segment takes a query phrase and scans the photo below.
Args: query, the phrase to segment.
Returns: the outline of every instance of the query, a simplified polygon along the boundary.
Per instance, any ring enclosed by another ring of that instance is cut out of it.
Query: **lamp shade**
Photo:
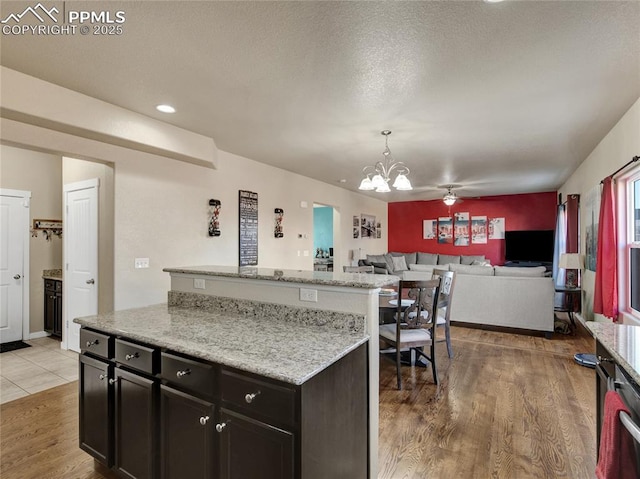
[[[412,187],[410,182],[406,175],[402,174],[398,174],[392,186],[401,191],[405,191],[412,190]]]
[[[560,257],[558,267],[564,269],[576,269],[580,270],[584,269],[584,256],[580,254],[576,253],[563,253]]]
[[[375,189],[371,180],[368,176],[363,179],[362,180],[359,189],[367,191]]]

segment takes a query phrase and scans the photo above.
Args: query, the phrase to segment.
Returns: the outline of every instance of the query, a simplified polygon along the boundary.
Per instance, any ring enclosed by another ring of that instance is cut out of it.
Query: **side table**
[[[554,306],[554,311],[559,312],[566,312],[568,315],[573,327],[575,327],[575,322],[574,313],[581,311],[581,288],[577,287],[571,287],[555,286],[555,293],[559,293],[562,294],[562,303],[558,306]]]

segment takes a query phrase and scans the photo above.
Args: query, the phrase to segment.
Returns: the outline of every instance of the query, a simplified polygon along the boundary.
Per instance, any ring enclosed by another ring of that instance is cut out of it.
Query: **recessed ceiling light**
[[[503,0],[484,0],[485,3],[499,3],[505,1]]]
[[[161,112],[166,113],[175,113],[175,108],[170,105],[165,104],[161,104],[156,106],[156,109]]]

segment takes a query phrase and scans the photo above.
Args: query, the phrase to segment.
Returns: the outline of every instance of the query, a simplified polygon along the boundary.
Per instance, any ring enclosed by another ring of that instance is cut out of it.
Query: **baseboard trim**
[[[37,331],[39,332],[30,333],[28,339],[36,339],[50,336],[50,333],[49,333],[45,331]]]

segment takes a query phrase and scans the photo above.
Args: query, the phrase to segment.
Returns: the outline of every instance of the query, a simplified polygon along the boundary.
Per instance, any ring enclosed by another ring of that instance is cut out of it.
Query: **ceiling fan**
[[[438,188],[445,188],[448,190],[443,197],[443,201],[445,205],[450,206],[454,205],[457,202],[462,202],[463,200],[457,196],[455,192],[451,191],[455,188],[459,187],[461,185],[447,185],[445,186],[441,186]]]

